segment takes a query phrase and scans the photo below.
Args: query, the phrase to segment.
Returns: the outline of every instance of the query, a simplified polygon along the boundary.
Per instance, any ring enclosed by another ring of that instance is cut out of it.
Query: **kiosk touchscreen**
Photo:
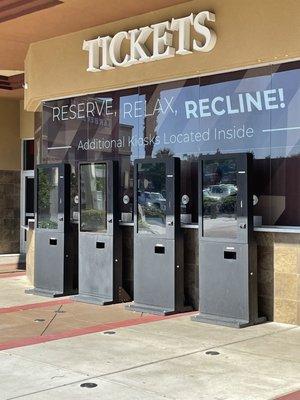
[[[134,303],[128,306],[132,310],[157,314],[168,314],[184,310],[184,279],[183,248],[182,237],[180,231],[180,160],[176,158],[171,158],[159,159],[149,159],[135,160],[134,207]]]
[[[119,290],[122,285],[122,247],[121,236],[118,224],[119,217],[117,203],[117,190],[118,166],[117,162],[112,160],[94,163],[83,163],[79,165],[80,186],[79,190],[80,212],[79,253],[79,295],[74,297],[75,300],[103,305],[119,301]]]
[[[34,286],[32,293],[53,297],[75,293],[77,289],[77,224],[76,228],[71,224],[70,217],[70,182],[71,168],[69,164],[43,164],[36,167],[35,199],[36,203],[35,230],[35,263]]]
[[[204,156],[199,161],[199,297],[199,305],[200,313],[191,319],[197,321],[239,327],[260,323],[265,319],[258,319],[257,304],[257,283],[256,246],[253,237],[253,217],[252,213],[253,199],[250,176],[252,161],[252,154],[229,154],[225,155]]]

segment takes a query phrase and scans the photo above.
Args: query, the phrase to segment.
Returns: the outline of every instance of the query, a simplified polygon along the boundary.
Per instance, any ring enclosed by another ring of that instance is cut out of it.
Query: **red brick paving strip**
[[[22,276],[26,275],[26,272],[22,271],[17,271],[19,272],[8,272],[10,273],[4,272],[0,272],[0,279],[5,278],[10,278],[15,277]]]
[[[73,303],[73,301],[69,298],[61,298],[63,299],[48,301],[38,303],[34,303],[22,305],[0,308],[0,314],[10,313],[27,310],[38,308],[48,307],[54,305],[61,305]]]
[[[26,267],[25,263],[12,263],[8,264],[0,264],[0,273],[7,273],[18,272],[22,271],[25,272],[26,268]]]
[[[126,327],[133,326],[146,323],[154,322],[177,317],[181,315],[192,315],[197,314],[194,312],[188,312],[190,313],[179,314],[175,314],[167,316],[150,315],[146,315],[139,318],[108,323],[82,328],[73,329],[63,332],[42,336],[36,336],[28,338],[17,339],[2,343],[0,343],[0,351],[19,347],[23,347],[31,345],[38,344],[61,339],[85,335],[88,334],[101,332],[114,329]]]
[[[277,397],[273,400],[300,400],[300,390],[292,393],[290,393],[289,394],[279,397]]]

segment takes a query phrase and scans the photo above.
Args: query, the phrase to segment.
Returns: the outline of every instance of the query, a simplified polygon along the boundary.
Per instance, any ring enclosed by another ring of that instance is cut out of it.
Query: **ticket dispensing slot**
[[[230,251],[226,250],[228,251],[224,251],[224,259],[235,260],[236,260],[236,252],[234,251]]]
[[[165,247],[163,245],[159,244],[158,243],[155,247],[155,253],[158,254],[165,254]]]

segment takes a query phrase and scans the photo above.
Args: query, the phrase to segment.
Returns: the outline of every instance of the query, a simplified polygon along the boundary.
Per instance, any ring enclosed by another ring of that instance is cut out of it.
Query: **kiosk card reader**
[[[71,168],[69,164],[44,164],[36,166],[35,197],[35,263],[34,288],[31,292],[35,294],[54,297],[75,293],[77,289],[77,276],[78,272],[77,267],[77,225],[71,224],[70,219],[70,182]]]
[[[157,159],[145,159],[135,160],[135,166],[134,175],[135,179],[134,198],[134,303],[128,306],[132,310],[157,314],[168,314],[184,310],[184,281],[183,248],[182,237],[180,231],[180,160],[176,158],[159,158]]]
[[[258,318],[257,303],[257,266],[256,245],[253,238],[253,217],[252,213],[253,199],[250,176],[252,161],[252,154],[233,154],[205,156],[199,160],[199,296],[199,305],[200,313],[191,319],[197,321],[236,327],[242,327],[265,321]]]
[[[118,165],[116,161],[104,161],[95,163],[85,163],[79,164],[79,182],[80,219],[79,246],[79,295],[74,297],[75,300],[103,305],[119,301],[119,289],[122,285],[122,247],[121,236],[118,224],[119,219],[117,203],[117,191]]]

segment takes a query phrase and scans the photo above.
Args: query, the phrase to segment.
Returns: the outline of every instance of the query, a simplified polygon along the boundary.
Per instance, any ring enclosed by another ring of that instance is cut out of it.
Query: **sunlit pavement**
[[[300,400],[300,388],[300,328],[292,325],[269,323],[239,330],[230,328],[197,323],[190,320],[190,314],[169,317],[165,318],[134,313],[125,310],[122,304],[104,307],[75,303],[68,298],[52,299],[23,294],[27,284],[25,276],[11,276],[0,278],[0,351],[0,399],[24,398],[29,399],[110,399],[146,400],[151,399],[263,400],[282,396],[286,400]]]

